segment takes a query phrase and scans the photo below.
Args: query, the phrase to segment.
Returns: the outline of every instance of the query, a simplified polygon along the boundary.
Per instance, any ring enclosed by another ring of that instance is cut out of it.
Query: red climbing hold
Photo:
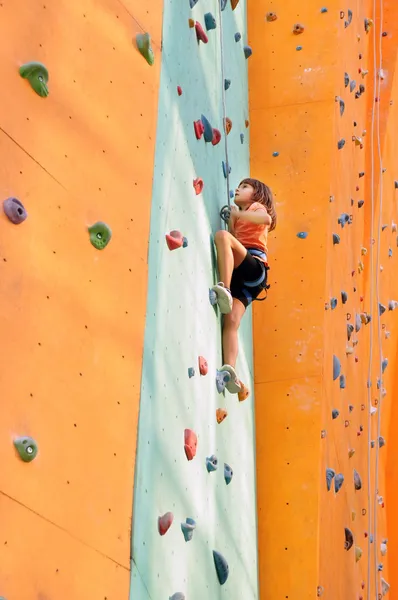
[[[194,122],[194,128],[196,137],[198,140],[201,139],[202,136],[204,132],[204,126],[201,120],[199,120]]]
[[[166,234],[166,240],[169,250],[174,250],[181,247],[183,245],[184,239],[181,233],[177,230],[172,230],[174,231],[170,231],[170,234]]]
[[[198,42],[201,41],[204,43],[208,43],[208,38],[206,34],[203,29],[203,28],[199,22],[196,22],[195,25],[196,34]]]
[[[162,536],[166,534],[170,527],[172,523],[174,518],[173,513],[169,512],[167,512],[162,516],[158,518],[158,530],[160,535]]]
[[[193,180],[193,186],[195,190],[196,195],[198,195],[203,191],[204,183],[202,179],[201,178],[197,178]]]
[[[218,129],[214,128],[213,129],[213,136],[212,145],[214,146],[218,144],[220,142],[221,138],[221,133]]]
[[[204,357],[200,356],[199,357],[198,361],[199,363],[199,370],[201,375],[203,376],[207,375],[208,371],[208,365],[207,361]]]
[[[181,86],[177,86],[177,90],[178,96],[181,96],[182,94],[182,90]]]
[[[185,429],[184,434],[184,448],[186,456],[189,461],[195,457],[197,448],[197,435],[193,430],[189,429]]]

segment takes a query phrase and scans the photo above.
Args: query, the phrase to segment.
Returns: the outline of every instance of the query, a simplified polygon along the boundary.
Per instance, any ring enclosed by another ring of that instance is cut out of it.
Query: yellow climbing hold
[[[357,563],[361,558],[363,553],[363,552],[361,548],[357,546],[355,548],[355,557]]]
[[[367,253],[367,249],[365,247],[361,247],[361,255],[365,256]]]

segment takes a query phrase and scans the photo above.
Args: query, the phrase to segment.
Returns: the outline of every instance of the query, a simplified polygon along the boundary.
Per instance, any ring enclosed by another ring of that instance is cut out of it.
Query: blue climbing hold
[[[230,190],[229,195],[232,200],[235,196],[235,194],[233,190]]]
[[[190,7],[191,9],[197,4],[198,0],[189,0]]]
[[[218,467],[218,460],[216,456],[214,455],[211,456],[206,458],[206,467],[208,472],[214,472]]]
[[[238,32],[236,32],[234,37],[236,42],[239,42],[241,39],[241,34]]]
[[[322,7],[321,10],[321,14],[327,13],[328,12],[328,8],[326,7]]]
[[[183,240],[182,247],[185,248],[188,246],[188,241],[186,237],[183,237]]]
[[[336,308],[337,304],[337,298],[333,297],[330,302],[331,308],[333,311]]]
[[[224,84],[224,89],[227,90],[228,90],[231,84],[231,80],[229,79],[225,79]]]
[[[216,29],[217,26],[216,21],[214,16],[209,12],[204,15],[204,19],[206,28],[208,31],[214,29]]]
[[[345,139],[342,139],[338,141],[338,148],[339,150],[343,148],[345,144]]]
[[[222,11],[224,11],[226,7],[227,3],[227,0],[220,0],[221,10]]]
[[[273,152],[272,156],[274,157],[278,157],[279,156],[279,152],[275,151],[276,152]]]
[[[209,301],[212,306],[215,306],[217,303],[217,295],[215,291],[211,289],[209,289]]]
[[[226,371],[217,371],[216,376],[216,385],[218,393],[220,393],[224,392],[227,383],[230,381],[231,377],[230,373]]]
[[[213,141],[213,135],[214,137],[213,129],[210,123],[206,117],[202,114],[201,117],[201,121],[203,125],[204,129],[204,133],[203,133],[205,141],[209,143]]]
[[[383,374],[388,365],[388,360],[386,357],[384,360],[383,358],[382,365],[382,372]]]
[[[297,46],[296,49],[298,51],[300,51],[304,48],[301,46]]]
[[[224,478],[227,485],[231,482],[233,476],[233,472],[230,466],[226,463],[224,463]]]
[[[194,531],[196,527],[196,523],[193,519],[189,518],[187,518],[185,523],[181,523],[181,529],[184,536],[185,541],[187,542],[192,540],[193,534]]]
[[[217,551],[213,550],[213,557],[217,575],[220,585],[223,585],[227,581],[229,574],[229,567],[227,562],[225,558]]]
[[[225,178],[227,178],[227,174],[230,174],[231,172],[231,168],[228,164],[228,173],[227,170],[227,165],[223,160],[222,164],[223,172]]]
[[[242,145],[244,142],[244,134],[242,133],[240,135],[240,139]]]
[[[336,245],[340,243],[340,237],[339,235],[334,233],[333,236],[333,245]]]
[[[346,385],[346,380],[345,375],[341,374],[340,377],[339,383],[340,385],[340,389],[345,389]]]
[[[250,46],[244,46],[244,54],[246,59],[248,59],[252,54],[252,50]]]
[[[341,364],[337,356],[334,355],[333,358],[333,380],[335,380],[339,377],[341,370]]]
[[[340,473],[340,474],[335,475],[334,482],[335,480],[335,492],[337,493],[341,488],[343,484],[344,480],[344,475]]]
[[[298,234],[297,232],[297,237],[301,239],[306,239],[308,235],[308,232],[299,232]]]
[[[326,471],[326,476],[327,490],[330,491],[332,481],[335,475],[335,471],[333,469],[329,468],[327,468]]]

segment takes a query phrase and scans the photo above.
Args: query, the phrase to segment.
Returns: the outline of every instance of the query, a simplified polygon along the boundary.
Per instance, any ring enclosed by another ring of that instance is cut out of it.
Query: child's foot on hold
[[[217,295],[217,303],[219,307],[222,314],[229,314],[232,310],[233,301],[231,293],[229,289],[225,287],[224,282],[220,282],[211,288]]]
[[[220,372],[224,371],[228,372],[231,376],[230,380],[226,385],[227,390],[232,394],[240,393],[241,389],[241,385],[236,373],[235,369],[231,366],[227,364],[221,367]]]

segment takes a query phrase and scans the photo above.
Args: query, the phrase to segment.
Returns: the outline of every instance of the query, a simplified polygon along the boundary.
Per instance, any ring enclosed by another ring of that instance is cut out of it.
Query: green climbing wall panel
[[[256,516],[254,402],[252,376],[251,310],[247,311],[240,330],[240,354],[237,372],[251,390],[250,398],[241,403],[227,392],[225,397],[217,393],[215,383],[216,369],[221,366],[221,339],[220,318],[208,302],[208,290],[215,280],[212,234],[221,227],[220,208],[227,202],[226,181],[223,174],[224,146],[220,36],[218,5],[216,0],[201,0],[190,10],[189,1],[169,0],[164,8],[162,66],[150,234],[148,295],[133,517],[131,600],[166,600],[177,592],[183,592],[187,600],[197,600],[222,598],[253,600],[258,598]],[[232,187],[249,174],[249,130],[244,127],[248,117],[247,68],[243,47],[246,42],[246,3],[242,0],[233,13],[229,2],[222,14],[226,77],[232,81],[226,93],[227,114],[234,124],[228,139]],[[195,138],[193,122],[205,115],[213,126],[223,132],[221,141],[216,147]],[[190,17],[204,25],[204,15],[209,11],[217,18],[217,28],[208,32],[209,44],[197,43],[195,31],[187,26]],[[229,578],[222,588],[218,581],[213,559],[213,549],[224,555],[229,564]],[[184,451],[184,428],[192,428],[199,438],[196,457],[188,463]],[[188,247],[170,251],[166,246],[165,233],[177,228],[188,241]],[[157,531],[157,518],[168,511],[174,512],[174,523],[162,538]],[[180,525],[188,517],[197,521],[192,541],[185,542]],[[206,471],[206,456],[218,456],[219,469],[211,474]],[[210,372],[204,377],[199,375],[198,355],[207,358]],[[192,183],[197,176],[204,179],[204,191],[197,197]],[[234,476],[228,487],[224,480],[224,461],[232,467]],[[216,408],[226,408],[229,416],[218,426],[216,419]],[[195,377],[188,378],[188,367],[195,367]],[[237,43],[234,37],[239,30],[243,38]],[[182,87],[182,96],[177,95],[177,85]],[[244,144],[240,138],[241,132],[245,134]]]

